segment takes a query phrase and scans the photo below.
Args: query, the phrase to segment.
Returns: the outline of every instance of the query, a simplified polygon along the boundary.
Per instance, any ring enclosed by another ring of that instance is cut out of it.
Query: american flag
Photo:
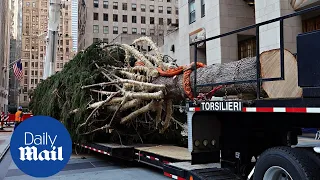
[[[21,59],[19,59],[13,66],[14,73],[17,79],[20,80],[23,78],[22,66]]]

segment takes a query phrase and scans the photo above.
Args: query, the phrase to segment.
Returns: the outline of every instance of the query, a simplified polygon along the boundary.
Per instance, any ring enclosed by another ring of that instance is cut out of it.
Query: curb
[[[10,143],[8,143],[8,144],[4,150],[5,151],[1,154],[0,155],[0,162],[1,162],[3,158],[9,149],[10,147]]]

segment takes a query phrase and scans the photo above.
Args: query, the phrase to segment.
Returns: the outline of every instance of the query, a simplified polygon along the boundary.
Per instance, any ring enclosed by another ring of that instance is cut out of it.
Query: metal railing
[[[197,87],[203,87],[223,85],[237,84],[248,83],[252,83],[256,82],[257,84],[257,96],[258,100],[260,98],[261,86],[261,82],[272,81],[284,80],[284,52],[283,21],[286,19],[307,13],[312,11],[319,10],[320,10],[320,5],[298,11],[294,13],[276,18],[267,21],[252,25],[232,31],[219,35],[202,40],[195,42],[191,43],[190,46],[194,46],[194,64],[197,64],[197,44],[203,43],[209,41],[220,38],[237,33],[251,29],[255,28],[256,30],[256,73],[257,71],[256,79],[246,80],[231,81],[215,83],[205,84],[197,84],[197,72],[198,71],[194,70],[194,97],[197,97]],[[259,36],[259,32],[260,26],[266,25],[278,21],[280,21],[280,58],[281,72],[281,76],[276,78],[261,78],[260,75],[260,55]]]

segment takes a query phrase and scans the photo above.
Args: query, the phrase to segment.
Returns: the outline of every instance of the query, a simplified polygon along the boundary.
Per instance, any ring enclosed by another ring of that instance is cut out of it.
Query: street
[[[97,180],[107,179],[114,180],[132,180],[136,179],[143,180],[151,179],[156,180],[164,180],[169,179],[162,175],[162,171],[159,171],[146,166],[133,165],[123,162],[118,161],[120,160],[110,159],[109,157],[97,154],[93,154],[77,155],[73,154],[69,162],[65,168],[59,173],[49,178],[44,178],[42,179],[59,180],[80,180],[84,179]],[[17,168],[11,158],[10,149],[6,154],[2,160],[0,164],[0,180],[22,180],[40,179],[38,178],[33,178],[25,174]]]

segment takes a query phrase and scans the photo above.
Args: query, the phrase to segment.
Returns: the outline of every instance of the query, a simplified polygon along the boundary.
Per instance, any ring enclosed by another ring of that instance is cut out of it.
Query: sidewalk
[[[9,148],[10,144],[11,137],[13,129],[13,127],[5,127],[4,130],[6,131],[1,131],[0,129],[0,161],[1,161],[3,157]]]

